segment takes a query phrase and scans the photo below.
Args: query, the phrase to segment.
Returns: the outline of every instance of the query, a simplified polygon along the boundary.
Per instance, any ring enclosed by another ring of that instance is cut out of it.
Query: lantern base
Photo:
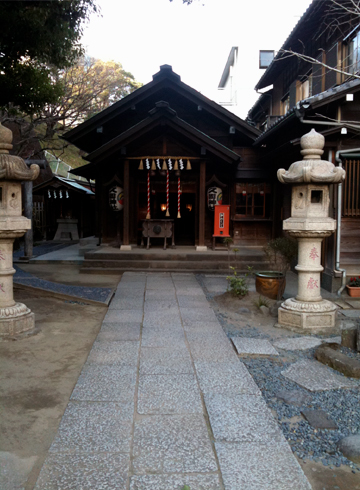
[[[33,312],[22,303],[16,303],[13,307],[5,308],[0,308],[0,337],[4,338],[9,337],[15,336],[22,333],[27,332],[29,333],[35,329],[35,317]]]
[[[290,298],[283,303],[282,304],[278,311],[278,323],[274,326],[279,327],[283,327],[294,331],[306,333],[329,333],[336,330],[336,313],[337,307],[329,301],[323,300],[316,302],[304,302],[298,301],[294,298]]]
[[[120,248],[121,251],[130,251],[132,250],[132,246],[130,245],[121,245]]]

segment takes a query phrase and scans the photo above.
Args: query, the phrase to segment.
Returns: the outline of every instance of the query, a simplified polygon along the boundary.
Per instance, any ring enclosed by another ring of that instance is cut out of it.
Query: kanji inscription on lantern
[[[319,255],[318,255],[316,247],[313,247],[310,252],[309,257],[314,260],[317,258],[319,258]]]
[[[318,281],[312,278],[310,278],[308,282],[307,287],[309,289],[314,289],[319,287],[318,285]]]

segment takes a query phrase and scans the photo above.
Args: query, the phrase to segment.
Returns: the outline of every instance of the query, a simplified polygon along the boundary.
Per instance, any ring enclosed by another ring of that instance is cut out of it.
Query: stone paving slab
[[[264,339],[251,338],[235,337],[231,337],[231,339],[234,344],[238,354],[263,355],[279,355],[275,348],[271,344],[268,340]]]
[[[349,318],[360,318],[360,310],[343,310],[342,309],[341,314]]]
[[[190,347],[191,353],[195,362],[197,361],[220,362],[226,362],[235,361],[237,359],[236,355],[229,342],[225,340],[227,342],[220,342],[218,339],[216,343],[212,341],[202,342],[191,342]]]
[[[281,373],[284,377],[311,391],[323,391],[344,388],[350,388],[360,385],[340,374],[317,361],[303,360],[295,363]]]
[[[119,324],[115,323],[103,323],[99,333],[96,340],[99,341],[140,341],[140,323]]]
[[[136,371],[135,367],[127,366],[112,366],[92,364],[86,364],[79,378],[71,396],[71,400],[86,401],[103,401],[126,402],[132,402],[134,398],[136,378]]]
[[[142,335],[142,347],[157,347],[178,348],[175,346],[179,346],[185,348],[185,338],[183,330],[179,326],[179,330],[173,328],[169,329],[164,327],[162,328],[144,328]]]
[[[192,414],[196,413],[203,414],[203,409],[199,389],[194,375],[147,375],[140,376],[138,392],[138,406],[137,410],[139,414],[162,414],[185,413]]]
[[[203,415],[154,415],[135,422],[133,457],[133,467],[135,474],[154,473],[189,473],[218,471]]]
[[[208,412],[213,433],[216,441],[237,442],[281,442],[285,440],[282,432],[267,406],[263,398],[260,396],[244,394],[238,395],[208,394],[205,397],[205,403]]]
[[[220,363],[195,361],[195,367],[201,390],[205,394],[219,394],[234,395],[242,393],[257,395],[261,395],[261,392],[246,368],[240,361],[236,360],[236,362]]]
[[[157,313],[163,315],[163,314],[177,316],[179,315],[179,311],[178,306],[175,300],[171,301],[149,301],[151,302],[146,301],[145,303],[144,310],[145,316],[149,313]]]
[[[74,490],[87,489],[125,490],[128,476],[129,460],[129,456],[120,453],[114,454],[109,453],[105,454],[91,454],[83,453],[81,454],[51,454],[47,457],[34,490]]]
[[[138,309],[131,309],[121,310],[120,314],[117,310],[108,310],[104,318],[104,322],[109,323],[114,323],[112,322],[121,323],[135,323],[133,322],[141,323],[143,319],[143,309],[139,307]]]
[[[200,474],[195,476],[184,473],[182,474],[160,476],[156,475],[133,476],[130,480],[130,490],[181,490],[186,485],[192,490],[222,490],[218,476],[213,474],[207,475]]]
[[[186,335],[187,339],[190,344],[194,343],[205,342],[207,343],[212,342],[216,342],[218,341],[222,343],[225,341],[229,344],[229,341],[222,329],[220,328],[212,328],[208,330],[202,329],[193,328],[186,331]]]
[[[95,341],[88,357],[87,363],[105,364],[114,365],[125,365],[136,366],[138,361],[139,346],[139,342],[133,341],[119,341],[115,342],[107,341]]]
[[[146,285],[147,290],[148,289],[170,289],[170,290],[174,289],[174,284],[172,280],[173,279],[156,279],[148,278]]]
[[[146,302],[154,300],[163,300],[176,299],[175,293],[175,289],[147,289],[145,294],[145,298]]]
[[[200,332],[202,331],[207,333],[208,332],[213,332],[224,333],[224,332],[218,321],[219,320],[211,321],[203,321],[199,320],[201,321],[196,321],[190,322],[192,321],[183,322],[185,332],[193,332],[197,331]]]
[[[312,490],[300,466],[293,455],[287,443],[271,443],[267,444],[251,443],[216,443],[215,445],[226,490]]]
[[[360,310],[360,300],[352,299],[348,299],[347,298],[346,303],[353,308]]]
[[[322,344],[322,340],[314,337],[302,336],[304,337],[289,338],[276,341],[271,343],[277,348],[287,350],[305,350],[313,348],[318,346]]]
[[[109,309],[110,310],[131,310],[133,309],[138,310],[143,308],[144,301],[143,297],[139,296],[124,298],[120,296],[121,297],[114,297],[110,304]]]
[[[203,291],[199,286],[195,287],[185,287],[185,286],[181,284],[181,285],[176,287],[176,291],[177,295],[186,296],[196,296],[205,297],[205,295]]]
[[[217,318],[212,308],[194,308],[188,307],[190,308],[180,308],[180,311],[183,322],[185,323],[197,321],[217,321]]]
[[[183,295],[177,295],[180,308],[211,308],[210,304],[205,297],[195,296],[195,297]]]
[[[115,294],[114,299],[119,299],[128,298],[132,299],[133,298],[139,298],[143,299],[144,297],[144,288],[138,289],[128,289],[125,288],[121,289],[117,289]]]
[[[134,403],[114,403],[110,402],[104,403],[80,402],[74,402],[70,401],[66,409],[62,419],[55,439],[50,448],[50,453],[97,452],[130,452],[130,447],[131,435],[134,407]]]
[[[143,292],[145,288],[145,281],[140,280],[142,281],[121,281],[118,286],[117,288],[117,292],[121,292],[123,290],[139,290]]]
[[[185,347],[181,349],[174,350],[173,348],[151,348],[145,347],[141,349],[140,366],[140,375],[149,374],[193,374],[193,369],[191,359],[188,351]]]

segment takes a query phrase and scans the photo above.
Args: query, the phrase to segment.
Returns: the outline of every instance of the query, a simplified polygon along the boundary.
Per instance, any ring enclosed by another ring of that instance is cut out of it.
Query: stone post
[[[345,170],[321,159],[325,142],[324,137],[313,129],[309,133],[303,136],[300,142],[302,150],[303,160],[292,164],[287,172],[283,169],[278,169],[278,178],[281,183],[293,185],[292,190],[291,217],[283,222],[283,229],[298,240],[298,264],[296,268],[298,275],[298,292],[296,297],[286,300],[279,309],[278,320],[278,325],[295,330],[306,332],[321,333],[335,326],[336,312],[336,306],[329,301],[322,299],[321,294],[320,274],[323,270],[321,263],[321,245],[324,238],[329,236],[335,231],[336,221],[329,217],[329,185],[345,181]]]
[[[13,296],[13,275],[15,271],[13,267],[13,243],[15,238],[23,236],[31,227],[31,220],[22,216],[21,181],[35,180],[39,174],[40,169],[37,165],[33,165],[29,168],[20,157],[9,155],[9,151],[12,147],[12,132],[0,124],[0,336],[5,337],[32,330],[35,325],[34,314],[23,304],[15,302]]]

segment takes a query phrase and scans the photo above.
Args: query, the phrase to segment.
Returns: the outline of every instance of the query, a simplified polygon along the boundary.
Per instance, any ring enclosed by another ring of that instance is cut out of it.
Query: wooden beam
[[[124,176],[123,178],[124,192],[123,225],[123,241],[122,245],[129,246],[129,224],[130,202],[130,190],[129,167],[129,161],[125,159],[124,164]]]
[[[205,247],[205,222],[206,188],[205,190],[206,182],[206,162],[201,160],[200,164],[199,187],[199,238],[198,247]]]

